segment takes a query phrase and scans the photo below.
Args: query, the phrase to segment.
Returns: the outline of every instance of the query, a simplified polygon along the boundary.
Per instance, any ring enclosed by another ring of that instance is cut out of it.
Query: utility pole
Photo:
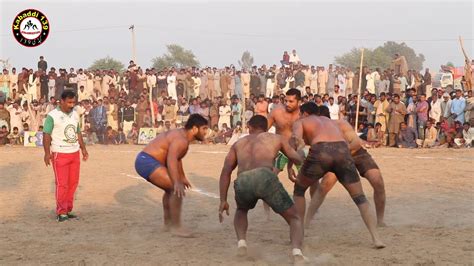
[[[135,38],[134,25],[131,25],[129,28],[130,31],[131,29],[132,37],[132,60],[133,60],[135,64],[137,64],[136,57],[136,51]]]
[[[361,48],[361,56],[360,63],[359,78],[359,82],[357,98],[356,112],[355,123],[355,130],[357,133],[358,127],[359,111],[361,96],[361,82],[363,77],[362,73],[363,69],[364,48]]]

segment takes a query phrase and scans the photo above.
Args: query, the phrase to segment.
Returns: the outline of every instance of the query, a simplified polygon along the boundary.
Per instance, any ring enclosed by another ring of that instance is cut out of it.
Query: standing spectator
[[[401,122],[404,122],[404,118],[407,112],[406,109],[405,105],[401,102],[400,101],[400,96],[396,94],[393,96],[393,100],[389,105],[386,110],[386,112],[390,114],[389,122],[388,126],[389,136],[389,142],[388,146],[395,147],[396,136],[398,135],[401,126],[400,125]]]
[[[293,49],[291,54],[289,56],[289,62],[290,64],[294,64],[295,65],[300,63],[301,61],[298,55],[297,54],[295,49]]]
[[[438,95],[437,93],[433,93],[431,97],[430,109],[429,113],[429,117],[434,120],[434,124],[436,124],[439,122],[442,115],[441,104],[441,100],[438,99]]]
[[[7,107],[8,112],[9,110],[10,116],[10,125],[9,129],[12,130],[12,128],[16,127],[18,128],[22,128],[22,117],[21,119],[22,110],[19,105],[18,102],[14,102],[13,104]]]
[[[176,77],[173,72],[173,71],[170,70],[168,75],[167,78],[167,86],[168,96],[172,98],[173,99],[177,100],[176,82]]]
[[[274,71],[272,67],[270,70],[266,72],[266,87],[265,96],[270,98],[273,97],[275,85],[275,76],[276,76]]]
[[[318,94],[322,95],[327,93],[331,93],[334,87],[336,80],[336,74],[333,68],[332,64],[330,64],[328,68],[327,77],[327,81],[326,86],[325,88],[329,89],[323,93],[321,92]]]
[[[424,94],[420,94],[420,99],[416,105],[417,121],[418,133],[419,139],[424,139],[424,133],[426,124],[428,120],[428,112],[429,106],[427,101],[426,100],[426,95]]]
[[[149,108],[148,103],[143,95],[141,97],[140,95],[139,101],[135,109],[137,114],[136,121],[138,128],[144,127],[143,126],[144,122],[144,118],[146,111],[147,108]]]
[[[92,130],[96,133],[99,140],[99,143],[103,144],[104,142],[105,130],[107,126],[107,113],[105,108],[101,99],[97,100],[99,101],[94,101],[93,104],[93,108],[89,113],[90,118],[89,121],[90,121]]]
[[[239,98],[234,97],[232,100],[233,101],[232,104],[231,108],[232,114],[232,127],[235,128],[239,122],[240,123],[241,123],[242,107],[239,101]]]
[[[244,70],[240,76],[240,78],[242,81],[242,85],[244,97],[247,99],[250,97],[250,73],[248,73],[247,69],[244,69]]]
[[[336,120],[340,119],[340,110],[338,104],[336,104],[333,97],[330,97],[329,99],[329,103],[328,107],[330,115],[330,117],[332,120]]]
[[[441,107],[441,118],[446,118],[444,119],[452,120],[451,111],[452,99],[451,101],[450,95],[446,92],[442,95],[443,97],[443,101],[440,103]]]
[[[135,115],[135,110],[131,105],[130,99],[125,102],[125,106],[122,107],[119,111],[119,120],[125,134],[128,135],[132,129],[133,123],[134,125]]]
[[[222,93],[220,79],[220,74],[217,68],[214,68],[213,70],[214,74],[213,78],[214,84],[215,97],[222,96]]]
[[[48,61],[45,61],[43,56],[40,56],[39,59],[37,66],[37,68],[43,70],[45,72],[46,72],[48,67],[47,62]]]
[[[216,100],[214,101],[213,101],[210,108],[209,107],[210,124],[210,128],[212,128],[217,127],[219,120],[219,104],[217,100]]]
[[[224,100],[222,105],[219,108],[219,120],[218,124],[219,130],[222,130],[222,125],[225,124],[230,125],[230,117],[232,113],[230,106],[230,102]]]
[[[387,126],[389,115],[387,111],[388,105],[389,107],[389,102],[387,101],[386,96],[384,92],[383,91],[380,95],[379,99],[374,103],[375,115],[375,122],[381,124],[381,128],[380,129],[383,133],[384,135],[387,131]]]
[[[456,89],[456,94],[455,99],[453,99],[451,106],[451,114],[455,121],[459,121],[462,125],[464,122],[464,111],[466,106],[466,102],[464,98],[462,96],[462,91],[458,89],[457,91]]]
[[[260,88],[261,84],[260,83],[260,79],[257,74],[255,70],[252,70],[252,73],[250,77],[250,93],[254,95],[259,95],[260,93]]]
[[[10,93],[10,96],[15,88],[17,92],[18,90],[18,74],[16,72],[16,68],[12,68],[10,76],[10,83],[9,90],[10,88],[9,95]]]
[[[423,77],[423,83],[422,87],[426,94],[431,94],[432,86],[432,78],[428,68],[426,68],[425,73]],[[426,96],[430,97],[433,95],[428,95]]]
[[[324,67],[320,67],[319,71],[318,72],[318,90],[316,93],[320,95],[322,95],[326,93],[326,85],[328,81],[328,73],[325,69]]]
[[[47,116],[44,127],[43,142],[45,155],[44,156],[44,161],[47,167],[52,161],[54,173],[56,178],[56,212],[58,222],[62,222],[72,218],[78,217],[72,213],[74,197],[75,191],[78,185],[79,178],[80,160],[79,149],[81,149],[84,161],[88,160],[88,154],[80,131],[79,120],[79,116],[73,109],[76,99],[75,93],[71,91],[65,91],[61,96],[61,102],[59,108],[52,111]]]
[[[3,69],[2,75],[1,73],[0,76],[0,91],[6,99],[9,97],[10,93],[10,76],[7,69]]]
[[[282,64],[282,67],[287,67],[285,66],[289,65],[290,61],[290,57],[287,51],[284,51],[282,58],[283,59],[279,62]]]

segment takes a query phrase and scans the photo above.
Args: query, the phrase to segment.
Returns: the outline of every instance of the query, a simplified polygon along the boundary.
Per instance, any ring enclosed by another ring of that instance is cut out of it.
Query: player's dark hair
[[[310,115],[317,115],[319,112],[319,107],[315,104],[317,103],[312,102],[308,102],[301,105],[300,110],[301,113],[306,113]]]
[[[62,100],[71,99],[75,98],[76,96],[75,92],[71,90],[66,90],[61,94],[61,98]]]
[[[299,90],[295,88],[293,88],[289,89],[286,93],[287,96],[295,96],[298,101],[302,100],[301,99],[301,94],[300,90]]]
[[[321,106],[319,106],[319,116],[324,116],[328,118],[330,118],[330,114],[329,109],[327,106],[323,105]]]
[[[267,118],[261,115],[255,115],[249,120],[247,124],[251,127],[255,129],[259,129],[265,131],[267,131],[268,127],[268,123]]]
[[[185,129],[188,130],[190,130],[195,126],[199,128],[199,127],[206,126],[208,125],[208,121],[202,115],[198,114],[192,114],[187,121],[185,125]]]

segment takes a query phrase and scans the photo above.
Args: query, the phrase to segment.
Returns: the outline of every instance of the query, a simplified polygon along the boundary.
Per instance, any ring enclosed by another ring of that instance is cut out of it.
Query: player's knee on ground
[[[354,202],[356,205],[360,205],[366,203],[368,201],[365,195],[363,194],[358,194],[360,195],[356,195],[352,196],[352,198]]]
[[[295,183],[294,188],[294,196],[304,197],[305,193],[308,188],[309,187],[304,187],[300,185],[297,183]]]

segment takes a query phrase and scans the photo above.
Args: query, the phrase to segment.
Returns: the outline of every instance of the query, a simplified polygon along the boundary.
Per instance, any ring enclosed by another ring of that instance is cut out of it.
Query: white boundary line
[[[195,192],[202,195],[210,198],[219,199],[220,197],[214,193],[208,192],[205,191],[199,188],[192,188],[191,191]],[[148,183],[144,178],[138,176],[130,175],[132,174],[121,173],[121,175],[127,176],[127,177],[140,180],[143,182],[147,182]]]

